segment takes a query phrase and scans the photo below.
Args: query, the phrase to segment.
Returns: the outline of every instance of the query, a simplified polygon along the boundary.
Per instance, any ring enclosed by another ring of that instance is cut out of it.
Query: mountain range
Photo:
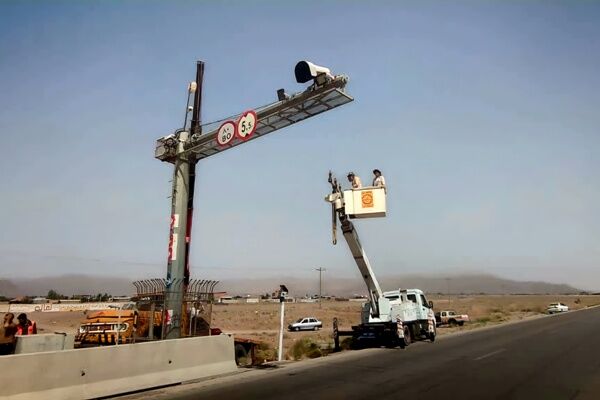
[[[439,277],[426,275],[384,276],[378,278],[383,291],[401,288],[419,288],[428,293],[477,294],[567,294],[581,293],[581,290],[566,284],[560,284],[537,281],[517,281],[486,274],[464,274]],[[129,295],[135,293],[135,289],[131,282],[125,278],[82,275],[64,275],[62,276],[14,279],[0,279],[0,296],[12,297],[19,296],[45,296],[50,289],[65,295],[108,293],[114,295]],[[286,285],[292,295],[299,296],[318,293],[318,279],[311,279],[292,277],[273,277],[275,278],[235,279],[228,279],[221,282],[216,286],[215,291],[225,291],[232,295],[259,294],[270,293],[279,288],[282,283]],[[323,295],[350,296],[367,294],[364,283],[358,278],[335,278],[324,275],[323,286]]]

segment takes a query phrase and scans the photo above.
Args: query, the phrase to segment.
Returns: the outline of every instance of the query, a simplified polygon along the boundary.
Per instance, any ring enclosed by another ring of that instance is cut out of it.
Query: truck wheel
[[[451,327],[455,327],[457,325],[457,321],[453,319],[452,318],[449,322],[449,324]]]
[[[243,345],[239,344],[236,344],[234,348],[235,350],[235,360],[237,365],[240,366],[244,366],[251,365],[251,361],[246,350]]]
[[[462,321],[458,322],[459,327],[460,326],[463,326],[464,325],[464,321]]]
[[[404,334],[404,336],[400,341],[400,347],[403,348],[408,346],[411,342],[411,337],[410,330],[408,326],[404,326],[403,330]]]

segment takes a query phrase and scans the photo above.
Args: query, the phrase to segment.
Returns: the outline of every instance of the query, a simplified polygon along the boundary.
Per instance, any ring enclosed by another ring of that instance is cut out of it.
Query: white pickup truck
[[[435,313],[436,325],[439,326],[446,324],[450,326],[463,326],[465,322],[469,322],[469,316],[465,314],[458,314],[452,310],[446,310]]]
[[[565,312],[569,311],[569,307],[562,303],[551,303],[547,308],[547,313],[550,314]]]

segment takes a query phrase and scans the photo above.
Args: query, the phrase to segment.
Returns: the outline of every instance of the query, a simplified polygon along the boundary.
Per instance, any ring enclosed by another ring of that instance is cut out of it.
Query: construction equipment
[[[172,323],[172,315],[164,308],[166,284],[165,279],[149,279],[133,282],[137,292],[133,302],[125,303],[120,308],[90,312],[86,315],[86,319],[81,323],[76,341],[79,345],[89,345],[120,344],[163,339],[168,325]],[[184,328],[184,336],[205,336],[210,334],[211,315],[214,289],[218,282],[209,280],[191,279],[188,284],[181,312],[182,318],[181,324]],[[176,287],[183,285],[183,281],[173,281],[172,286]]]
[[[432,302],[428,302],[422,289],[401,289],[383,292],[374,273],[366,254],[360,242],[356,228],[350,219],[384,217],[386,213],[386,193],[383,187],[366,187],[350,190],[344,190],[330,171],[328,180],[333,192],[324,199],[332,206],[332,226],[333,242],[335,246],[338,219],[341,226],[342,232],[368,290],[368,300],[363,307],[361,315],[361,324],[352,327],[352,331],[340,332],[334,320],[334,335],[352,335],[354,347],[372,346],[405,347],[415,340],[435,340],[436,330]],[[335,337],[335,342],[339,343],[339,337]]]
[[[133,282],[137,292],[133,302],[123,303],[120,307],[86,313],[86,318],[81,321],[75,340],[76,348],[137,343],[164,339],[167,326],[171,323],[173,317],[165,307],[165,299],[166,283],[164,279],[149,279]],[[191,279],[188,284],[182,307],[182,323],[184,337],[203,336],[210,336],[223,334],[222,330],[211,326],[212,314],[212,307],[214,300],[214,289],[218,281],[209,280]],[[257,358],[256,350],[262,342],[247,338],[234,337],[234,348],[236,363],[240,365],[258,364],[264,361]],[[183,281],[175,281],[170,284],[176,289],[179,285],[183,285]]]

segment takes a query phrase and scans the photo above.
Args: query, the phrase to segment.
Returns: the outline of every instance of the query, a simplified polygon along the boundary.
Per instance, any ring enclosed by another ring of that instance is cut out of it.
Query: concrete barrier
[[[0,398],[13,400],[60,399],[88,399],[113,395],[232,372],[236,370],[233,338],[226,335],[220,335],[115,346],[15,355],[0,357],[0,371],[2,371],[3,384],[0,388]]]
[[[74,342],[75,336],[72,334],[36,334],[34,335],[16,336],[17,342],[16,340],[15,354],[20,354],[66,350],[70,350],[74,348]]]

